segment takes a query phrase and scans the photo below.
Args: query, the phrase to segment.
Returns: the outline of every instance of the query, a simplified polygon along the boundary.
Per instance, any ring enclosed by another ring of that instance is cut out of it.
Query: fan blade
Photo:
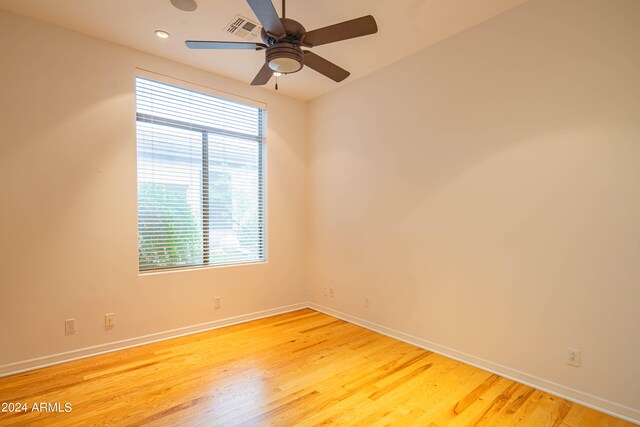
[[[280,38],[285,36],[286,32],[276,12],[271,0],[247,0],[247,2],[262,25],[266,32],[275,37]]]
[[[310,47],[326,44],[349,39],[376,33],[378,29],[375,19],[370,15],[362,17],[307,32],[303,40],[303,45]]]
[[[260,43],[240,42],[211,41],[195,41],[189,40],[185,42],[185,43],[188,48],[195,49],[219,49],[228,50],[232,49],[247,50],[260,50],[266,48],[266,45]]]
[[[268,83],[273,74],[273,70],[269,67],[267,63],[266,62],[257,74],[254,79],[251,83],[252,86],[264,85]]]
[[[347,78],[350,74],[349,72],[327,60],[309,51],[304,51],[304,65],[305,65],[333,80],[337,82],[340,82]]]

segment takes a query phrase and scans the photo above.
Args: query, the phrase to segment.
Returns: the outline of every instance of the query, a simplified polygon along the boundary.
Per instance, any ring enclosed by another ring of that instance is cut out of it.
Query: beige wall
[[[305,240],[306,103],[138,52],[0,11],[0,299],[0,367],[5,364],[283,306],[304,301]],[[134,72],[136,66],[268,103],[268,215],[269,263],[256,265],[206,269],[141,276],[137,272],[137,228]],[[64,336],[63,319],[76,317],[76,335]],[[103,328],[104,313],[115,312],[116,327],[108,332]],[[214,311],[213,296],[222,296],[222,308]]]
[[[310,103],[310,170],[309,175],[310,249],[309,289],[312,302],[544,379],[640,410],[640,96],[640,3],[636,0],[535,0]],[[582,350],[583,366],[576,369],[565,364],[567,347]],[[324,296],[323,287],[335,287],[335,298]],[[371,297],[371,308],[364,308],[364,297]]]

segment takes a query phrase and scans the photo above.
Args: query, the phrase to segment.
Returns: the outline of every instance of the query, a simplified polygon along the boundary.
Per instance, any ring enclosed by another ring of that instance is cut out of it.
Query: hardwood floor
[[[0,413],[0,426],[26,425],[127,425],[304,426],[318,425],[499,426],[506,425],[543,426],[627,426],[631,424],[464,364],[395,340],[314,311],[306,309],[225,328],[80,360],[0,379],[0,402],[27,403],[28,412]],[[59,410],[64,411],[66,402],[71,403],[71,412],[31,411],[39,403],[59,403]]]

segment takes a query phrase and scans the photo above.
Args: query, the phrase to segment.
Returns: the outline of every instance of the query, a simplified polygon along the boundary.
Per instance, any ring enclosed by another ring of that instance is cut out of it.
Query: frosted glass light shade
[[[297,71],[302,68],[302,64],[296,60],[291,58],[283,57],[278,58],[271,59],[268,64],[271,69],[278,72],[283,73],[292,73]]]

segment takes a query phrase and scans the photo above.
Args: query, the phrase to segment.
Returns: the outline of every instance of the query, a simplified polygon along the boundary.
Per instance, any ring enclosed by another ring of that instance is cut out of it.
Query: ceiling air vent
[[[260,32],[261,28],[259,24],[237,14],[227,25],[224,29],[229,33],[233,34],[238,37],[242,39],[251,41],[256,39],[260,36]]]

